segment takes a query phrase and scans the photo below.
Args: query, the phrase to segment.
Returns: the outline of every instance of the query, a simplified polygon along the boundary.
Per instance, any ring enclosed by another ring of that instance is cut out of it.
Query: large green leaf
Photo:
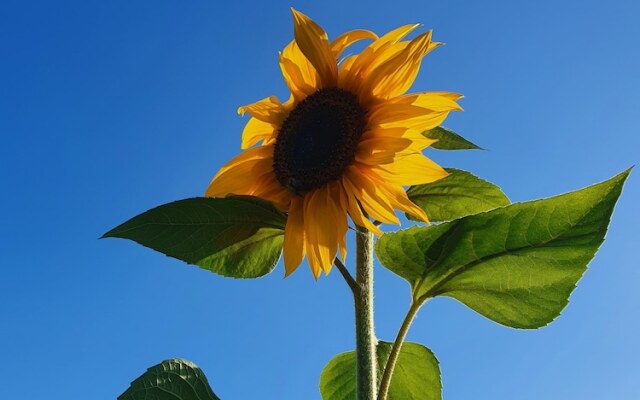
[[[142,375],[131,383],[130,387],[118,397],[118,400],[220,400],[212,391],[204,374],[196,365],[188,361],[180,359],[170,359],[162,362],[150,368]]]
[[[272,204],[254,197],[244,196],[235,196],[224,198],[192,198],[165,204],[145,212],[135,217],[106,233],[103,237],[115,237],[129,239],[160,252],[219,274],[236,278],[252,278],[264,275],[273,270],[281,254],[286,216],[275,209]]]
[[[509,204],[509,200],[499,187],[475,176],[468,172],[450,168],[446,168],[450,175],[437,181],[427,184],[412,186],[407,192],[409,199],[424,210],[432,222],[446,221],[486,211]],[[408,213],[407,218],[417,220]]]
[[[432,139],[438,139],[438,141],[430,146],[433,148],[443,150],[458,150],[477,149],[482,150],[482,148],[467,140],[451,130],[443,127],[437,127],[423,132],[423,135]]]
[[[388,400],[441,400],[442,392],[439,364],[433,353],[427,348],[417,343],[405,342],[402,347],[394,372],[389,389]],[[321,374],[319,387],[323,400],[352,400],[356,398],[356,358],[355,351],[338,354],[326,365]],[[379,342],[377,347],[378,369],[380,379],[384,367],[391,351],[392,344],[387,342]]]
[[[516,328],[536,328],[547,324],[557,317],[568,302],[568,297],[603,241],[611,215],[629,170],[609,180],[584,189],[547,199],[515,204],[430,227],[415,227],[394,233],[387,233],[378,240],[376,250],[382,264],[411,283],[414,297],[417,301],[440,295],[456,298],[479,313],[499,323]]]

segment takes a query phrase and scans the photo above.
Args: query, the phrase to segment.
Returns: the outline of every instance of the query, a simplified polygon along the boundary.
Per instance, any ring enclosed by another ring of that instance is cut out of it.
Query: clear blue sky
[[[2,1],[0,5],[0,209],[4,212],[0,229],[0,370],[2,399],[115,399],[143,370],[165,358],[184,357],[201,366],[222,399],[317,399],[319,372],[334,354],[354,348],[351,298],[337,271],[315,283],[306,265],[286,280],[281,265],[267,278],[244,281],[225,279],[123,240],[96,240],[102,233],[137,213],[172,200],[201,195],[217,168],[238,152],[244,120],[234,113],[238,106],[274,94],[284,98],[288,95],[277,66],[277,53],[293,36],[290,5],[313,17],[333,36],[353,28],[369,28],[379,33],[409,22],[421,22],[446,44],[428,56],[413,89],[463,92],[465,112],[450,116],[446,124],[490,151],[428,153],[442,165],[466,169],[501,185],[513,201],[544,197],[602,181],[638,162],[640,153],[640,30],[638,1],[434,2],[421,0],[289,2],[205,1]],[[636,170],[627,183],[605,242],[560,319],[540,331],[517,331],[499,326],[450,299],[437,299],[423,309],[408,337],[432,348],[441,361],[445,400],[492,399],[640,399],[640,264],[638,260],[640,181]],[[392,339],[409,300],[406,284],[382,268],[376,270],[377,333],[381,339]]]

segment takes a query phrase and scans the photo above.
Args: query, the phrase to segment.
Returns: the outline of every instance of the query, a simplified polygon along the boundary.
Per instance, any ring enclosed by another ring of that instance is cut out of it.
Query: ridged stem
[[[356,378],[356,400],[375,400],[377,393],[377,370],[376,349],[377,341],[374,330],[373,299],[373,235],[365,228],[357,227],[356,240],[357,253],[356,262],[356,282],[359,289],[354,292],[356,337]]]

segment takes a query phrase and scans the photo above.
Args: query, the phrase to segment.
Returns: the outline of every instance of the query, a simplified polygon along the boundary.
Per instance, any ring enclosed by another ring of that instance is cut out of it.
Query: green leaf
[[[536,328],[546,325],[556,318],[567,304],[569,296],[603,241],[612,212],[630,169],[611,179],[584,189],[547,199],[515,204],[430,227],[416,227],[394,233],[386,233],[378,241],[375,249],[382,264],[411,283],[414,297],[418,302],[439,295],[453,297],[483,315],[501,324],[517,328]]]
[[[509,200],[499,187],[475,176],[468,172],[450,168],[446,168],[450,175],[440,180],[427,184],[412,186],[407,192],[409,199],[425,211],[432,222],[437,222],[450,220],[473,214],[479,213],[510,204]],[[407,213],[407,219],[418,220],[412,216]]]
[[[130,387],[118,397],[118,400],[220,400],[212,391],[204,374],[196,365],[188,361],[180,359],[170,359],[162,362],[150,368],[142,375],[131,383]]]
[[[431,350],[417,343],[405,342],[402,347],[394,372],[389,389],[388,400],[440,400],[442,396],[442,389],[439,364]],[[356,398],[356,353],[352,351],[337,355],[324,368],[321,374],[319,387],[323,400],[352,400]],[[380,341],[377,346],[378,370],[379,379],[381,378],[382,370],[391,351],[392,343]]]
[[[192,198],[165,204],[145,212],[135,217],[106,233],[103,237],[115,237],[129,239],[170,256],[222,275],[237,278],[255,278],[266,274],[273,270],[279,259],[282,249],[286,216],[278,211],[271,203],[249,196],[235,196],[223,198]]]
[[[482,148],[467,140],[453,131],[443,127],[437,127],[423,132],[423,135],[432,139],[438,139],[438,141],[430,146],[433,148],[443,150],[461,150],[476,149],[483,150]]]

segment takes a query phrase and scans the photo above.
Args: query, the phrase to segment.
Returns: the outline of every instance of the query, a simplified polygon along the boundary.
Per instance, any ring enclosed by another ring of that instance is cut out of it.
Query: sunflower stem
[[[358,290],[354,292],[356,336],[356,351],[357,355],[356,366],[357,383],[356,388],[356,400],[375,400],[377,392],[377,368],[376,349],[377,341],[374,330],[373,301],[373,235],[365,228],[357,226],[356,243],[357,251],[356,264],[356,282],[358,286]]]
[[[378,400],[386,400],[391,380],[397,360],[399,356],[402,346],[411,324],[422,304],[422,302],[412,302],[412,303],[399,330],[394,343],[393,344],[390,354],[383,372],[378,395]]]

